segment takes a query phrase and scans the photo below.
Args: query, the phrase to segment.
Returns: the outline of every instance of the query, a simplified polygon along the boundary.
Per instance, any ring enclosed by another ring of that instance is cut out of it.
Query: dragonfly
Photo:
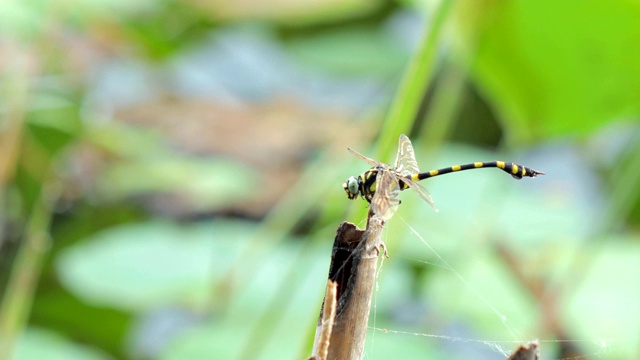
[[[502,161],[480,162],[475,162],[462,165],[456,165],[440,169],[420,173],[415,156],[415,152],[410,140],[406,135],[402,134],[399,139],[398,149],[394,166],[389,165],[369,158],[351,148],[347,149],[357,157],[366,162],[373,167],[359,175],[350,177],[342,184],[348,198],[352,200],[360,196],[371,204],[371,210],[384,220],[388,220],[400,203],[398,196],[399,192],[410,188],[415,192],[435,210],[438,211],[428,190],[416,182],[426,179],[459,171],[486,168],[498,168],[509,174],[514,178],[519,180],[525,177],[534,178],[539,175],[545,175],[545,173],[515,163]]]

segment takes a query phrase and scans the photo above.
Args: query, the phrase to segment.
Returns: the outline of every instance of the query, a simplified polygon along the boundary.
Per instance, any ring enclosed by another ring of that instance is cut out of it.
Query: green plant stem
[[[50,238],[48,232],[52,216],[50,204],[55,197],[51,193],[43,189],[33,209],[27,225],[26,233],[20,245],[0,308],[0,359],[11,359],[14,343],[26,324],[36,288],[41,268],[45,257],[50,247]]]
[[[432,19],[426,23],[419,49],[406,70],[394,100],[381,128],[381,135],[378,146],[377,159],[383,160],[395,151],[397,140],[400,134],[408,132],[416,119],[420,105],[428,88],[435,69],[435,59],[442,32],[454,0],[442,0],[437,9]]]
[[[622,172],[617,176],[613,177],[614,181],[611,185],[611,193],[610,200],[604,213],[606,217],[604,218],[602,232],[608,232],[620,227],[626,221],[633,209],[640,195],[640,189],[637,185],[640,181],[640,141],[636,140],[631,147],[628,153],[633,154],[625,163],[627,165],[622,167]]]

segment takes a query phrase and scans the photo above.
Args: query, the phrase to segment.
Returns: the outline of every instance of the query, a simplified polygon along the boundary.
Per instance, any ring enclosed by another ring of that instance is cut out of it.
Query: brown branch
[[[338,228],[333,247],[327,290],[323,307],[317,324],[313,355],[309,359],[318,360],[351,360],[362,359],[372,296],[375,283],[376,269],[380,252],[380,248],[384,246],[381,240],[381,231],[385,222],[370,212],[366,230],[358,229],[353,223],[343,222]],[[533,360],[538,358],[538,345],[536,341],[526,345],[522,345],[508,358],[512,360]],[[324,352],[327,345],[329,352]],[[334,281],[336,289],[332,289]],[[334,302],[337,298],[337,308]]]
[[[518,349],[515,352],[511,354],[507,360],[538,360],[539,358],[538,341],[533,341],[526,345],[520,345]]]
[[[322,321],[318,324],[318,328],[316,330],[316,338],[314,344],[313,354],[308,360],[324,360],[327,358],[331,334],[332,334],[337,305],[337,283],[333,281],[329,280],[327,286],[324,303],[321,314]]]
[[[332,333],[330,337],[328,353],[326,359],[361,359],[363,354],[371,302],[375,281],[376,268],[380,247],[382,243],[380,238],[383,225],[383,221],[370,212],[366,231],[360,230],[354,224],[345,222],[340,225],[337,232],[332,251],[332,258],[329,274],[329,282],[335,281],[337,285],[337,306]],[[321,324],[325,316],[323,311],[320,316],[314,349],[320,349]]]
[[[537,302],[540,306],[541,314],[541,323],[545,330],[553,334],[558,339],[565,339],[569,337],[567,329],[560,320],[561,307],[559,305],[561,302],[561,297],[575,284],[569,283],[564,283],[560,286],[556,285],[546,285],[544,279],[527,274],[523,269],[522,260],[507,247],[500,242],[497,242],[493,245],[497,255],[500,257],[510,270],[512,274]],[[559,358],[585,357],[582,351],[577,345],[566,342],[561,342],[556,355]]]

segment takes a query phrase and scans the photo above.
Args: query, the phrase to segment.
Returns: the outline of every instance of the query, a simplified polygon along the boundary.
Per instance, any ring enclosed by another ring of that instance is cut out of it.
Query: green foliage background
[[[0,359],[264,359],[305,358],[310,354],[336,227],[344,220],[363,223],[365,202],[348,203],[340,187],[343,179],[367,169],[344,150],[347,145],[377,159],[392,162],[399,133],[411,135],[422,170],[493,158],[519,162],[548,174],[519,182],[487,169],[431,179],[427,185],[440,211],[436,213],[417,198],[405,193],[396,217],[386,226],[389,255],[379,276],[365,358],[502,358],[521,343],[539,338],[544,358],[632,358],[640,356],[640,261],[640,126],[640,26],[640,5],[632,1],[359,1],[249,2],[36,0],[2,2],[0,15]]]

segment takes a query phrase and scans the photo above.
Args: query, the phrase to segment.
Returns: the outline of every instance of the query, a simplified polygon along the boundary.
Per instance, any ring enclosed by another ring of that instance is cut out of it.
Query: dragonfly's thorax
[[[370,203],[373,198],[376,190],[376,179],[378,174],[378,170],[376,168],[372,168],[361,175],[360,178],[362,179],[360,191],[360,195]]]

